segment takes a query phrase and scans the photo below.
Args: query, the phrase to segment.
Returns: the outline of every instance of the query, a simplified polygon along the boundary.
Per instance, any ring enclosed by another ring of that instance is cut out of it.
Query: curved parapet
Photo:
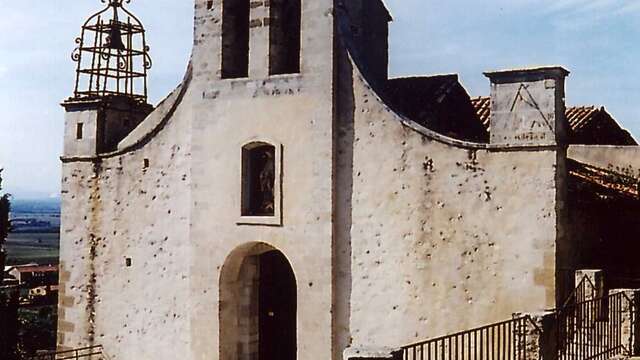
[[[390,94],[387,80],[376,76],[353,37],[348,8],[338,8],[337,17],[342,46],[338,73],[337,116],[338,156],[337,201],[348,209],[342,237],[353,262],[344,266],[353,280],[349,284],[349,341],[353,348],[381,345],[395,347],[432,337],[501,320],[522,309],[555,307],[555,296],[563,291],[567,258],[562,251],[564,216],[561,199],[564,165],[558,145],[549,143],[507,142],[484,143],[459,139],[428,127],[440,119],[425,122],[408,115],[402,102],[414,93]],[[540,114],[531,110],[531,98],[555,99],[555,81],[537,80],[532,73],[546,73],[547,69],[531,69],[514,83],[531,83],[531,97],[521,98],[503,79],[493,81],[492,95],[498,94],[496,105],[503,106],[516,98],[517,110],[498,120],[517,123]],[[384,328],[371,323],[371,315],[384,309]],[[540,101],[538,105],[547,118],[556,107]],[[434,82],[445,83],[456,81],[453,76],[441,76]],[[518,297],[517,293],[527,293],[528,297]],[[424,117],[438,116],[437,112]]]
[[[160,102],[156,108],[152,111],[122,140],[117,145],[116,150],[95,155],[66,155],[61,158],[63,162],[82,161],[90,161],[97,158],[108,158],[124,154],[137,149],[150,141],[169,121],[179,106],[182,102],[191,82],[192,76],[192,67],[190,63],[182,81],[171,93]],[[99,106],[98,102],[95,106]]]
[[[376,75],[375,66],[370,66],[370,61],[358,45],[353,29],[354,19],[347,6],[343,4],[336,7],[336,17],[338,33],[341,42],[348,54],[349,59],[359,75],[361,81],[365,82],[373,97],[385,107],[386,111],[392,115],[406,126],[432,139],[451,145],[465,148],[480,149],[489,148],[489,144],[476,141],[467,141],[442,134],[423,125],[425,123],[435,123],[434,114],[430,111],[425,111],[421,123],[403,113],[415,111],[403,111],[402,104],[402,99],[415,94],[406,94],[401,87],[409,81],[428,79],[430,80],[435,78],[418,78],[396,79],[389,81]],[[454,80],[457,84],[457,78],[453,75],[454,79],[450,77],[438,76],[437,78],[444,80]]]
[[[192,68],[190,64],[183,80],[166,98],[161,101],[153,112],[136,128],[124,139],[118,145],[118,149],[116,154],[126,152],[142,144],[149,139],[167,123],[177,108],[181,103],[189,87],[192,76]]]
[[[567,126],[564,111],[564,78],[570,73],[558,66],[490,72],[484,74],[491,79],[492,99],[492,134],[491,141],[476,113],[470,98],[455,75],[445,75],[392,79],[380,78],[375,59],[372,63],[363,50],[368,45],[362,45],[360,37],[354,34],[368,30],[358,27],[351,5],[341,4],[336,9],[338,35],[347,54],[348,60],[357,71],[357,75],[366,85],[374,99],[382,104],[398,120],[409,127],[434,140],[454,146],[475,149],[488,149],[549,148],[564,144]]]

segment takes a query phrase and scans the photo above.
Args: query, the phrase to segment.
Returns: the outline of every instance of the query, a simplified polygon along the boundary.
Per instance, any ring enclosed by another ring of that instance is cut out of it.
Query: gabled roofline
[[[392,15],[389,9],[389,7],[386,3],[386,0],[377,0],[382,6],[386,13],[388,22],[392,22],[394,20]],[[372,0],[369,0],[370,1]]]
[[[403,115],[394,109],[394,104],[388,101],[382,90],[367,78],[368,73],[366,64],[366,60],[354,44],[354,40],[351,33],[347,14],[344,5],[337,5],[336,10],[337,34],[338,38],[346,50],[348,59],[356,70],[358,76],[379,103],[403,125],[432,140],[455,147],[471,150],[483,150],[499,152],[518,151],[556,151],[561,145],[543,145],[533,146],[511,145],[500,145],[468,141],[456,139],[439,133],[426,127]]]

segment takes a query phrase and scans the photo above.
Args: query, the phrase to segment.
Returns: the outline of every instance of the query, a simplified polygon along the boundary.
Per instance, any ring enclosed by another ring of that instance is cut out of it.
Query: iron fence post
[[[640,355],[640,340],[639,323],[637,317],[640,300],[640,289],[612,289],[609,293],[611,298],[615,296],[620,296],[619,318],[621,323],[620,326],[620,336],[623,346],[628,352],[628,356],[636,356]]]

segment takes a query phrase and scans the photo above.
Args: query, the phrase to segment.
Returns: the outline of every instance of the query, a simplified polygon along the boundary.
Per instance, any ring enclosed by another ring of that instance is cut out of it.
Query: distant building
[[[33,228],[49,227],[51,226],[51,222],[49,221],[45,221],[36,219],[24,218],[15,218],[11,220],[12,227],[17,228],[26,228],[24,227]]]
[[[20,265],[9,267],[7,273],[13,277],[22,285],[33,287],[49,285],[58,285],[58,266],[52,265],[43,265],[29,264],[27,265]]]
[[[16,286],[19,285],[19,281],[9,274],[9,272],[12,268],[13,270],[13,266],[6,266],[5,265],[4,270],[2,275],[4,279],[4,285],[12,286]]]
[[[57,285],[53,285],[51,286],[41,286],[33,288],[29,290],[29,296],[32,297],[42,297],[49,296],[53,294],[56,294],[58,290],[58,286]]]

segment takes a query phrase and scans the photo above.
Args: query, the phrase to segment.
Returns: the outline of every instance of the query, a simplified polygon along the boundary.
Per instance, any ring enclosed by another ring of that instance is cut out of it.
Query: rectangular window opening
[[[79,140],[83,139],[83,123],[79,122],[81,123],[77,123],[76,130],[76,139]]]
[[[247,77],[249,64],[249,34],[250,4],[250,0],[224,0],[223,5],[222,42],[222,54],[221,75],[222,79]]]
[[[271,75],[288,74],[300,73],[301,30],[301,0],[272,0],[270,3],[270,42],[269,55],[270,59],[269,70]]]

